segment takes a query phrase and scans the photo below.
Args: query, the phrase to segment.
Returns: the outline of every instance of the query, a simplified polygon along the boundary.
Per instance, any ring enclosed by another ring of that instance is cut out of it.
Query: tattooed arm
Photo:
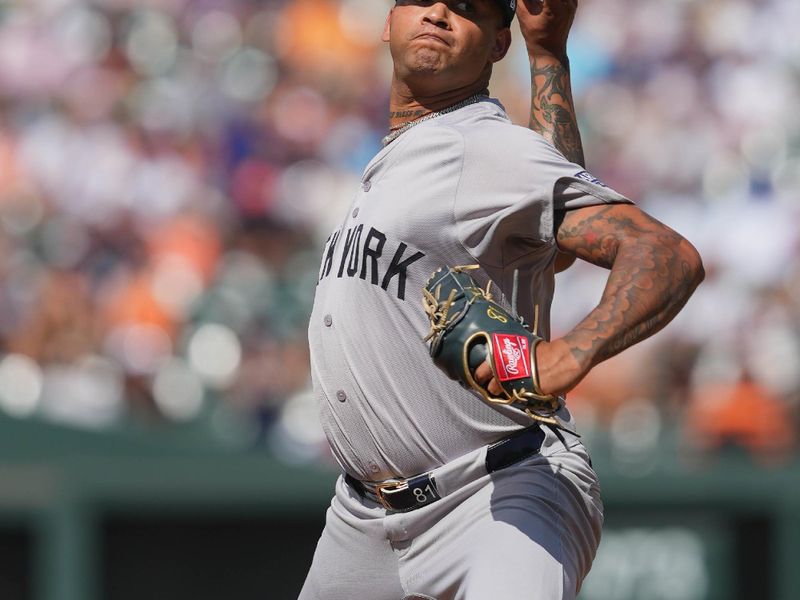
[[[585,167],[583,150],[572,96],[569,66],[566,49],[568,35],[577,9],[577,0],[521,0],[516,11],[529,56],[531,72],[531,102],[529,127],[547,139],[570,161]]]
[[[578,258],[611,270],[599,305],[564,337],[537,345],[536,354],[541,389],[546,393],[565,393],[579,383],[594,366],[654,334],[675,317],[704,277],[702,262],[695,248],[678,234],[631,204],[615,204],[588,207],[564,212],[556,233],[559,250],[556,269]],[[585,166],[571,91],[566,44],[578,0],[520,0],[517,11],[531,64],[532,88],[530,128],[544,136],[570,161]],[[485,363],[476,370],[476,380],[494,394],[501,395],[501,387],[492,378],[491,367]]]
[[[569,67],[566,57],[562,60],[546,54],[531,55],[531,89],[532,95],[529,127],[550,141],[568,160],[585,167],[585,161],[580,134],[577,124],[571,90]]]
[[[696,250],[678,234],[632,205],[616,204],[587,207],[564,212],[556,233],[559,252],[556,264],[556,271],[568,266],[576,257],[611,270],[599,305],[564,337],[537,345],[536,355],[541,387],[545,393],[565,393],[579,383],[594,366],[657,332],[675,317],[704,277],[702,262]],[[531,64],[532,90],[530,128],[542,134],[569,160],[584,167],[584,158],[571,92],[566,43],[578,0],[520,0],[517,11]],[[491,368],[485,363],[476,370],[476,379],[494,394],[502,393],[499,384],[492,380]]]
[[[570,161],[585,167],[584,154],[571,91],[571,82],[566,48],[568,35],[577,9],[577,0],[521,0],[518,5],[517,14],[521,30],[526,43],[531,69],[531,101],[529,127],[544,137]],[[558,252],[555,263],[555,271],[560,272],[570,267],[575,260],[574,256]]]
[[[557,242],[561,250],[596,265],[611,269],[600,303],[579,324],[563,337],[537,346],[536,355],[542,389],[546,393],[565,393],[579,383],[592,367],[656,333],[675,317],[704,277],[701,258],[693,246],[677,233],[631,204],[615,204],[589,207],[568,211],[557,233]],[[487,385],[491,393],[500,393],[499,385],[492,378],[489,365],[482,365],[476,373],[476,379]]]
[[[543,352],[536,352],[545,388],[551,392],[565,392],[572,388],[597,364],[656,333],[677,315],[704,277],[702,261],[695,248],[679,234],[632,205],[616,204],[588,207],[567,212],[557,234],[557,241],[561,250],[596,265],[610,269],[608,280],[599,304],[567,335],[548,344],[541,344]]]

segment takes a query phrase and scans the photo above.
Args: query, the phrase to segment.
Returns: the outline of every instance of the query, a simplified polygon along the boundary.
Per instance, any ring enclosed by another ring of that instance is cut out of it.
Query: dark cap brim
[[[514,18],[515,14],[516,0],[497,0],[498,3],[503,13],[504,17],[504,24],[507,28],[511,24]]]

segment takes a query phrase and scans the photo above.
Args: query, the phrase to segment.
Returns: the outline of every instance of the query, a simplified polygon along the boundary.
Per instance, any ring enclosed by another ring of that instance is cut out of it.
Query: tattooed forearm
[[[587,369],[656,333],[676,316],[703,278],[703,268],[698,254],[688,242],[672,230],[632,207],[625,210],[613,205],[593,211],[587,218],[572,218],[559,229],[558,242],[585,260],[612,269],[600,303],[589,315],[564,338],[577,361]]]
[[[567,159],[580,165],[585,166],[582,144],[576,118],[571,89],[569,69],[567,59],[561,60],[548,55],[535,56],[531,56],[531,109],[529,127],[542,135],[556,147]]]

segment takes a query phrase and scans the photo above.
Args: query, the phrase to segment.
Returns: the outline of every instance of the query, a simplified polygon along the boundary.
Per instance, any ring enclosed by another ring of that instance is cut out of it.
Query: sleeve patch
[[[605,188],[609,188],[606,184],[599,179],[590,174],[589,172],[584,170],[576,174],[574,177]]]

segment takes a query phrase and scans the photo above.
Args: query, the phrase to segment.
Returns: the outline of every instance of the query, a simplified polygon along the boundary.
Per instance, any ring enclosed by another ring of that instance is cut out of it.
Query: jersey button
[[[343,403],[347,400],[347,396],[345,392],[343,390],[339,390],[336,394],[338,401]]]
[[[372,185],[370,181],[365,181],[363,184],[363,190],[364,192],[368,192],[372,189],[371,188]]]
[[[359,212],[359,208],[357,207],[353,210],[352,215],[352,217],[355,218],[358,216]]]
[[[331,327],[333,322],[332,316],[330,315],[325,315],[323,320],[326,327]]]

